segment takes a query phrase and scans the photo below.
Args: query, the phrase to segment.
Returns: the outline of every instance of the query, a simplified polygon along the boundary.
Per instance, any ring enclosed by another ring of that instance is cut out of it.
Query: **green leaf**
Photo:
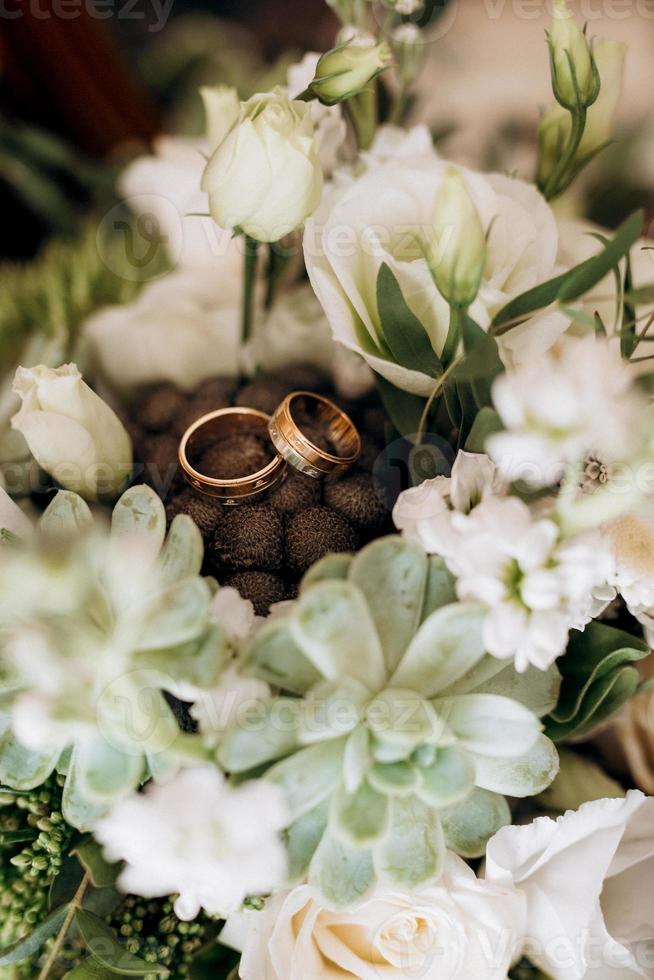
[[[427,402],[425,398],[400,390],[380,375],[376,373],[375,378],[377,388],[385,410],[397,431],[403,436],[413,436],[418,432],[421,418]]]
[[[545,735],[540,734],[533,745],[526,753],[514,758],[501,758],[475,753],[474,758],[477,786],[501,794],[518,798],[524,798],[536,795],[551,785],[558,772],[559,766],[558,754],[552,742]]]
[[[416,791],[420,798],[429,805],[439,809],[455,805],[468,796],[475,784],[475,768],[469,753],[457,746],[438,748],[430,765],[423,766],[418,763],[417,771],[421,779]]]
[[[187,514],[178,514],[173,521],[159,559],[159,572],[163,585],[169,585],[179,582],[183,579],[199,575],[203,561],[204,547],[202,536],[194,521]]]
[[[87,503],[78,494],[64,490],[59,490],[54,498],[43,513],[38,524],[40,532],[52,540],[66,540],[93,525],[93,516]]]
[[[120,975],[104,966],[92,957],[88,957],[81,962],[64,976],[63,980],[110,980]]]
[[[638,689],[640,677],[633,664],[648,655],[649,649],[645,643],[632,635],[600,622],[591,622],[583,632],[572,630],[566,654],[557,661],[563,680],[559,699],[546,724],[546,733],[555,740],[584,732],[607,718],[622,706]]]
[[[348,581],[326,581],[313,586],[301,595],[296,605],[291,621],[292,634],[297,644],[326,679],[338,680],[350,676],[360,681],[371,690],[381,689],[387,679],[380,640],[363,594],[354,584]]]
[[[423,606],[420,618],[421,623],[428,619],[430,615],[445,606],[452,604],[457,601],[456,590],[456,578],[449,570],[443,558],[437,555],[430,555],[428,559],[428,573]]]
[[[228,773],[243,773],[288,755],[299,746],[300,713],[303,705],[295,699],[279,698],[273,702],[256,704],[249,715],[229,727],[222,738],[219,749],[219,760],[221,765]]]
[[[602,252],[569,272],[557,295],[557,299],[564,304],[585,294],[604,278],[624,257],[642,234],[645,221],[644,211],[639,210],[624,221],[617,230],[612,240],[607,243]]]
[[[354,556],[348,553],[335,553],[327,555],[314,564],[305,575],[302,580],[300,588],[304,589],[318,582],[329,580],[345,580],[348,576],[348,572]]]
[[[54,770],[58,758],[61,753],[61,747],[56,747],[49,751],[39,752],[32,751],[24,746],[16,739],[11,730],[7,729],[0,738],[0,783],[17,790],[28,791],[42,784]]]
[[[69,905],[63,905],[53,910],[29,935],[0,950],[0,967],[20,962],[36,954],[47,940],[59,932],[66,918],[69,909]]]
[[[83,909],[76,909],[74,921],[91,955],[100,965],[117,974],[125,976],[145,976],[153,973],[162,976],[167,976],[171,973],[167,968],[159,966],[141,959],[128,952],[118,941],[115,933],[108,925],[95,915]]]
[[[289,866],[289,884],[294,885],[305,880],[313,856],[327,828],[329,813],[329,801],[326,800],[296,820],[288,829],[286,835]]]
[[[482,629],[485,614],[483,607],[470,603],[455,603],[437,610],[421,625],[391,680],[393,686],[419,691],[424,698],[431,698],[462,676],[484,656]]]
[[[352,562],[348,577],[364,594],[382,645],[387,674],[391,675],[402,658],[417,627],[420,620],[428,568],[427,556],[421,547],[399,536],[395,535],[374,541],[359,552]]]
[[[497,342],[494,337],[467,315],[463,315],[461,322],[464,353],[463,361],[453,370],[453,376],[457,381],[459,400],[465,414],[471,414],[470,431],[474,422],[475,408],[491,407],[491,385],[495,377],[505,370],[500,357]],[[474,400],[467,410],[468,397],[465,384],[461,387],[461,382],[470,382]]]
[[[375,868],[380,878],[390,885],[412,890],[437,879],[442,871],[445,855],[445,844],[440,820],[434,809],[415,796],[404,798],[395,798],[392,803],[392,820],[390,834],[387,840],[374,849]]]
[[[386,763],[377,762],[371,768],[368,774],[368,780],[373,787],[380,792],[394,797],[412,795],[419,785],[419,776],[414,766],[406,760]]]
[[[294,694],[303,695],[322,679],[322,675],[301,650],[292,635],[289,620],[278,620],[265,625],[256,632],[246,651],[244,665],[246,672],[276,687]]]
[[[341,786],[332,797],[330,815],[330,827],[332,832],[346,844],[357,847],[364,847],[379,843],[387,834],[390,824],[390,810],[388,797],[376,791],[365,780],[353,794],[349,794]]]
[[[152,564],[157,559],[163,545],[166,532],[166,516],[164,506],[159,496],[150,487],[140,485],[129,489],[121,496],[113,510],[111,525],[112,546],[120,551],[125,544],[127,559],[132,554],[135,542],[139,543],[141,557],[148,556]]]
[[[436,377],[443,373],[443,366],[432,346],[426,330],[408,306],[403,296],[401,288],[393,272],[386,263],[382,263],[379,270],[376,284],[378,312],[384,337],[395,362],[403,367]]]
[[[21,830],[0,832],[0,845],[7,846],[11,846],[16,844],[34,841],[39,835],[39,830],[26,828]]]
[[[488,407],[483,407],[477,415],[465,444],[465,450],[469,452],[482,453],[486,453],[486,444],[489,437],[503,430],[504,426],[497,412]]]
[[[502,758],[513,758],[526,752],[536,741],[542,726],[532,712],[508,698],[490,694],[468,694],[436,700],[434,704],[440,715],[444,718],[463,746],[472,752],[486,752]]]
[[[509,329],[509,321],[519,320],[538,310],[545,308],[555,301],[567,302],[576,299],[590,290],[608,274],[630,250],[641,234],[644,222],[644,215],[642,211],[638,211],[625,221],[618,229],[614,237],[597,256],[592,257],[574,268],[516,297],[497,313],[493,321],[494,333],[499,335]],[[505,330],[500,328],[506,324]]]
[[[351,848],[326,833],[323,837],[311,862],[308,879],[310,885],[318,891],[325,906],[337,911],[352,906],[364,900],[374,888],[375,876],[371,851],[359,848]]]
[[[71,851],[72,855],[77,856],[83,867],[89,874],[92,884],[98,888],[113,886],[116,882],[121,870],[121,865],[117,863],[110,863],[105,860],[100,845],[90,837],[80,843]]]
[[[342,779],[346,738],[340,738],[305,748],[272,767],[266,774],[265,778],[282,787],[285,792],[292,820],[296,820],[301,816],[313,809],[324,800],[329,797]]]
[[[477,787],[464,801],[443,814],[442,820],[447,846],[461,856],[470,859],[481,857],[485,854],[487,841],[501,828],[511,823],[511,813],[505,797]]]

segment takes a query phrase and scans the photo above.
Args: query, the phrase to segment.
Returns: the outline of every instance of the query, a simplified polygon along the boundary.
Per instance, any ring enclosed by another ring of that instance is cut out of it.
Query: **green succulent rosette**
[[[138,788],[146,779],[170,776],[187,757],[204,756],[198,737],[181,732],[164,691],[183,697],[213,686],[231,655],[230,638],[211,615],[211,603],[218,587],[215,581],[199,576],[204,551],[200,532],[189,516],[176,516],[167,534],[163,503],[150,487],[130,488],[115,505],[109,528],[94,518],[86,503],[74,493],[60,491],[42,516],[30,539],[4,543],[0,558],[0,783],[17,791],[31,791],[57,772],[66,776],[61,809],[67,822],[79,830],[90,830],[119,797]]]
[[[558,758],[553,743],[543,734],[541,720],[557,703],[560,677],[556,668],[517,673],[512,664],[486,655],[482,638],[483,608],[455,600],[452,578],[439,557],[428,558],[419,546],[393,535],[373,542],[355,556],[329,556],[310,570],[288,615],[277,615],[254,636],[244,657],[245,671],[281,689],[283,696],[241,711],[226,731],[218,749],[220,764],[237,779],[262,774],[285,789],[292,818],[287,834],[292,880],[308,879],[328,906],[343,907],[363,899],[378,883],[412,890],[439,878],[447,847],[468,859],[483,855],[488,838],[511,819],[506,797],[530,797],[547,788],[558,771]]]

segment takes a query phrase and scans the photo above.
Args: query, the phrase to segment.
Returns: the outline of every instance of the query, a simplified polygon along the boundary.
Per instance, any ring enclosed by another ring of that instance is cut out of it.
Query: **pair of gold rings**
[[[216,410],[197,419],[184,434],[179,446],[179,460],[187,481],[199,492],[215,498],[225,505],[234,505],[268,490],[285,478],[289,464],[305,475],[318,479],[344,471],[356,461],[361,452],[361,439],[356,427],[347,415],[329,399],[312,393],[299,391],[289,394],[271,416],[254,409],[236,407]],[[203,474],[193,466],[190,460],[207,440],[231,436],[240,431],[269,437],[277,453],[264,468],[237,479],[220,479]],[[302,425],[307,421],[320,428],[334,452],[321,448],[303,432]]]

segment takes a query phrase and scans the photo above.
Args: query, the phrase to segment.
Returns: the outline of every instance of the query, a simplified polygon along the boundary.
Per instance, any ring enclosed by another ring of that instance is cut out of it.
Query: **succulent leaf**
[[[390,825],[390,806],[388,797],[377,791],[365,780],[353,794],[348,794],[342,786],[333,794],[331,802],[331,816],[330,825],[334,834],[346,844],[358,847],[364,847],[379,843],[387,835]]]
[[[323,677],[293,638],[289,622],[284,620],[266,624],[257,632],[249,646],[244,661],[244,669],[250,674],[291,694],[304,695]]]
[[[463,857],[470,859],[481,857],[485,854],[487,841],[501,828],[511,823],[511,813],[505,797],[481,788],[475,788],[465,800],[444,813],[442,817],[443,830],[448,847]]]
[[[503,758],[515,757],[533,745],[542,727],[534,714],[518,703],[501,696],[481,693],[463,695],[446,699],[440,699],[435,702],[438,711],[445,718],[462,745],[474,753],[490,753]]]
[[[434,810],[416,796],[405,798],[394,798],[392,805],[392,822],[388,839],[375,850],[375,867],[381,879],[400,888],[414,889],[439,877],[445,856],[445,842],[440,821]]]
[[[366,898],[374,888],[375,874],[371,850],[355,847],[349,847],[326,831],[311,861],[308,878],[309,882],[322,896],[326,904],[336,910],[342,909],[360,902]]]
[[[518,798],[523,798],[536,795],[553,782],[559,770],[559,760],[557,751],[552,742],[545,736],[540,734],[531,748],[525,753],[517,757],[503,758],[477,753],[474,757],[477,785],[493,792]]]

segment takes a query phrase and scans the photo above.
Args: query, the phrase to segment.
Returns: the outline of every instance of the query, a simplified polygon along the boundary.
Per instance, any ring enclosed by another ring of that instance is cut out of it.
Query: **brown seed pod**
[[[369,532],[380,529],[389,517],[389,512],[375,490],[369,474],[357,469],[338,480],[326,484],[324,490],[324,500],[326,505],[345,518],[359,530]]]
[[[222,579],[222,584],[236,588],[242,597],[252,602],[256,614],[262,616],[267,615],[272,604],[284,600],[287,596],[286,586],[283,579],[278,575],[269,572],[259,571],[249,571],[232,574]]]
[[[357,532],[345,518],[324,506],[316,506],[306,509],[288,519],[286,531],[286,557],[288,566],[293,572],[302,574],[317,561],[330,552],[344,552],[354,550],[359,542]]]
[[[281,517],[270,504],[263,503],[241,504],[226,510],[216,532],[209,554],[210,562],[219,568],[230,568],[237,571],[252,569],[274,571],[281,567],[283,559],[283,525]]]

